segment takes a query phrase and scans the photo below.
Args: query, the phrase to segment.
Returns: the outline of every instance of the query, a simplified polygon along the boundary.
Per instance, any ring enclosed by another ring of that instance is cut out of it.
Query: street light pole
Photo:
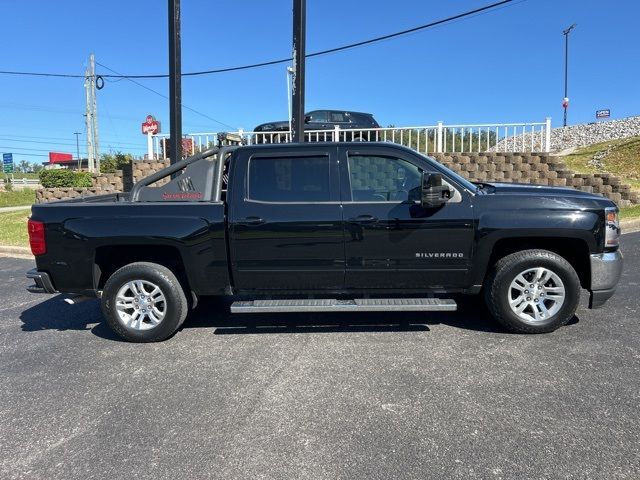
[[[572,24],[569,28],[563,30],[563,34],[565,37],[565,61],[564,84],[564,97],[563,101],[564,115],[563,126],[567,126],[567,119],[568,97],[568,70],[569,34],[576,26],[576,24]]]
[[[78,166],[79,171],[81,168],[81,163],[79,147],[79,135],[82,133],[80,132],[75,132],[73,133],[76,137],[77,154]]]
[[[290,134],[292,130],[292,117],[291,96],[290,92],[291,86],[291,79],[293,75],[293,68],[289,66],[287,69],[287,73],[286,77],[287,85],[286,84],[287,90],[288,111],[289,129]]]

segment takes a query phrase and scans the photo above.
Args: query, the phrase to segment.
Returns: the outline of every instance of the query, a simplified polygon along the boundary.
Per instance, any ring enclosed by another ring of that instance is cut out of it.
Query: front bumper
[[[600,308],[614,293],[621,276],[623,268],[623,255],[618,249],[617,251],[598,254],[593,254],[590,256],[591,272],[591,292],[589,304],[589,308]]]
[[[26,277],[34,280],[34,284],[27,287],[27,290],[32,293],[55,293],[57,292],[54,287],[49,276],[47,272],[41,272],[36,269],[32,269],[26,273]]]

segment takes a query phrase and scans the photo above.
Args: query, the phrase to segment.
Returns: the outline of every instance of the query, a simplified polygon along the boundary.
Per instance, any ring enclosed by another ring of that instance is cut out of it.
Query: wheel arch
[[[517,236],[501,238],[492,243],[485,254],[486,261],[481,268],[476,268],[474,284],[483,285],[491,268],[499,259],[515,252],[532,249],[541,249],[550,251],[559,255],[569,262],[575,270],[583,288],[590,288],[591,276],[591,269],[589,260],[590,250],[589,244],[584,239],[577,237],[542,236]]]
[[[147,262],[159,264],[171,270],[176,275],[186,292],[190,291],[190,284],[183,257],[177,247],[169,245],[118,244],[101,246],[95,249],[93,276],[94,288],[101,291],[109,277],[123,266],[136,262]]]

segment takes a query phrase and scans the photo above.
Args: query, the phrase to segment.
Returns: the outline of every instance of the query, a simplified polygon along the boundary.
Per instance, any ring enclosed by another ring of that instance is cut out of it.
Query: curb
[[[14,255],[27,256],[31,257],[33,256],[29,247],[11,246],[4,246],[0,245],[0,254],[10,255]]]
[[[0,208],[0,213],[6,213],[19,211],[31,209],[32,205],[24,205],[22,206],[1,207]]]
[[[623,220],[620,222],[620,226],[623,234],[628,233],[632,233],[640,230],[640,218],[636,218],[634,219]]]

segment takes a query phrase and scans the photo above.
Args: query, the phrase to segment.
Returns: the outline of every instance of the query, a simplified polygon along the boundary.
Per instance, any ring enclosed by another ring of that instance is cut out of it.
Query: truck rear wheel
[[[573,317],[578,306],[580,295],[580,282],[577,274],[571,265],[562,257],[550,251],[537,249],[517,252],[504,257],[498,261],[489,276],[485,285],[485,299],[488,307],[494,318],[508,330],[518,333],[544,333],[553,331],[564,325]]]
[[[131,342],[152,342],[164,340],[173,334],[183,322],[188,312],[188,303],[182,286],[172,271],[161,265],[145,262],[136,262],[125,266],[116,271],[107,281],[103,291],[101,304],[104,315],[110,327],[121,337]]]

